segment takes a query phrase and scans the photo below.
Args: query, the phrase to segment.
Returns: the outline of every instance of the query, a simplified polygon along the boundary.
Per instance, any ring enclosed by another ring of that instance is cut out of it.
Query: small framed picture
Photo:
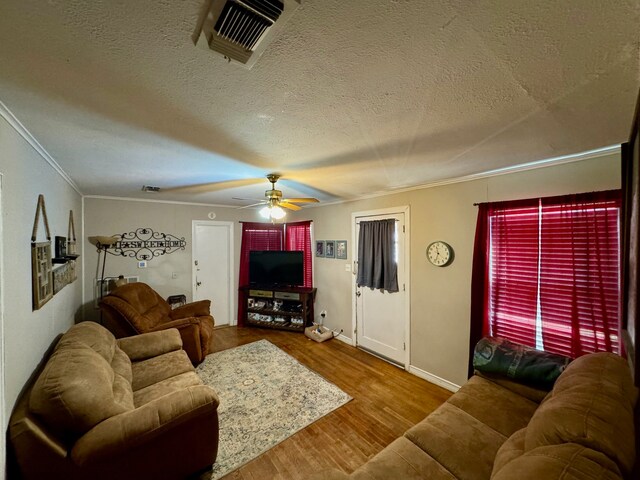
[[[326,242],[325,240],[325,257],[328,258],[334,258],[335,256],[335,241],[331,240],[327,240]]]
[[[340,240],[342,241],[337,241],[335,242],[335,246],[336,258],[339,259],[347,259],[347,241],[345,240]]]
[[[325,242],[323,241],[318,240],[317,242],[316,240],[316,257],[324,257],[325,255]]]

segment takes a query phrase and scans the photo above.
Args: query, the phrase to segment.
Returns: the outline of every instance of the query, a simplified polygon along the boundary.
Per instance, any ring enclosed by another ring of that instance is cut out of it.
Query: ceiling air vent
[[[201,15],[193,37],[194,42],[198,45],[205,45],[230,60],[236,60],[250,69],[264,51],[267,45],[279,31],[287,20],[299,5],[299,0],[208,0]]]
[[[151,193],[156,193],[160,192],[160,187],[156,186],[152,186],[144,185],[141,190],[144,192]]]

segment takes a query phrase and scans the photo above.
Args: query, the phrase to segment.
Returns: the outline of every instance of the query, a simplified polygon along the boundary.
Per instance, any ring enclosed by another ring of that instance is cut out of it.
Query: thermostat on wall
[[[138,268],[147,268],[147,261],[145,260],[141,260],[143,261],[138,261]]]

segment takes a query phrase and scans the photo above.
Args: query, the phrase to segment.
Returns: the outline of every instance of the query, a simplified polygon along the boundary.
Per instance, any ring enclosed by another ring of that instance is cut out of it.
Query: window
[[[475,249],[472,294],[472,341],[479,339],[478,333],[498,336],[539,349],[574,357],[597,351],[619,352],[618,325],[619,321],[620,271],[619,224],[620,190],[480,205]]]

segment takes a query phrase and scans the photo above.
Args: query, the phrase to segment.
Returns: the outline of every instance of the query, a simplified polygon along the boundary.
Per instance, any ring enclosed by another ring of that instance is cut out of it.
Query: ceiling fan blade
[[[319,203],[319,200],[315,198],[287,198],[281,200],[284,202],[305,203]]]
[[[264,202],[265,200],[266,199],[250,198],[232,197],[233,200],[245,201]]]
[[[290,203],[280,201],[278,205],[281,207],[286,208],[290,210],[296,211],[301,210],[301,207]]]
[[[262,179],[252,178],[248,179],[243,179],[214,182],[181,186],[177,187],[161,188],[161,193],[204,193],[233,188],[257,184],[262,182]]]
[[[256,203],[239,207],[237,208],[240,209],[244,209],[254,207],[260,205],[264,205],[268,202],[264,201],[262,201],[257,203]]]

